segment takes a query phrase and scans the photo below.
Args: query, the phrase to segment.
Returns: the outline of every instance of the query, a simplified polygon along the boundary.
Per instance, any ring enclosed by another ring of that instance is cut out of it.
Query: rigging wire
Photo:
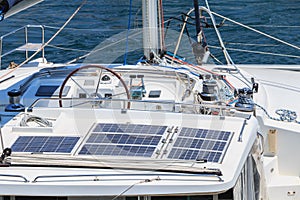
[[[102,28],[79,28],[69,27],[65,27],[64,30],[79,31],[89,31],[89,32],[93,31],[97,31],[101,32],[106,31],[112,31],[111,29],[107,28],[108,29]],[[45,25],[42,26],[49,29],[53,29],[56,30],[60,29],[60,27]],[[118,30],[122,31],[125,29],[118,29],[114,28],[114,31]]]
[[[213,12],[211,13],[217,16],[233,23],[238,25],[255,32],[261,35],[263,35],[269,38],[286,45],[294,48],[300,50],[300,47],[287,42],[280,39],[276,37],[272,36],[268,34],[258,30],[246,25],[231,19],[217,13]]]
[[[284,57],[296,58],[300,58],[300,56],[287,54],[274,53],[270,52],[260,51],[247,50],[243,49],[231,48],[227,48],[228,50],[233,51],[243,52],[250,53],[258,54],[267,55],[277,56]],[[211,46],[211,45],[208,47],[216,49],[220,49],[222,47],[215,46]]]
[[[278,56],[285,57],[296,58],[300,58],[300,56],[293,55],[283,54],[268,52],[259,51],[247,50],[232,48],[227,48],[228,50],[235,51],[250,53],[260,54],[267,55]]]
[[[0,79],[1,79],[13,72],[17,69],[24,65],[25,64],[29,61],[40,52],[59,34],[69,23],[75,16],[87,1],[88,0],[83,0],[81,4],[80,5],[68,19],[60,28],[49,40],[45,43],[34,53],[28,58],[16,67],[12,69],[8,72],[1,76]]]
[[[216,22],[214,16],[214,12],[211,11],[208,2],[208,0],[205,0],[206,4],[206,9],[203,9],[210,15],[213,26],[216,33],[221,47],[226,60],[228,65],[231,64],[237,71],[240,75],[245,81],[244,83],[248,86],[247,87],[251,88],[251,84],[252,84],[246,77],[239,69],[235,64],[232,59],[227,50],[224,44],[220,33],[217,28]]]
[[[151,179],[145,179],[138,182],[134,183],[128,187],[123,191],[112,199],[112,200],[116,200],[117,199],[121,196],[123,195],[128,191],[135,186],[139,184],[147,183],[155,181],[157,181],[161,180],[159,176],[158,177]]]
[[[224,45],[222,37],[218,29],[217,28],[216,22],[214,18],[213,14],[209,7],[208,1],[206,0],[206,8],[202,7],[202,11],[203,10],[210,16],[213,28],[214,28],[216,34],[220,45],[222,49],[222,51],[226,60],[227,64],[230,65],[230,64],[234,66],[234,63],[226,49],[225,45]]]
[[[82,31],[112,31],[111,29],[107,28],[81,28],[67,27],[63,29],[65,30],[69,30]],[[247,26],[254,27],[259,27],[276,28],[300,28],[300,26],[295,25],[295,26],[276,25],[258,25],[252,24],[254,25],[249,25]],[[183,13],[179,15],[176,16],[178,17],[172,17],[168,19],[163,22],[165,24],[173,20],[183,21],[182,20],[182,19],[177,18],[187,14]],[[46,25],[42,25],[46,28],[51,29],[55,29],[57,30],[61,28],[59,27]],[[235,25],[229,24],[224,24],[221,26],[232,27]],[[125,29],[120,29],[114,28],[114,31],[118,30],[121,31]],[[204,23],[206,25],[208,24],[203,22],[201,23]],[[190,18],[192,18],[191,16]]]
[[[248,46],[252,46],[259,47],[257,46],[262,47],[277,47],[281,45],[271,44],[267,44],[251,43],[247,43],[231,42],[225,42],[225,44],[234,45]]]
[[[245,81],[246,82],[242,81],[247,85],[247,87],[251,88],[251,81],[248,80],[245,76],[234,63],[225,46],[223,42],[223,40],[219,31],[217,28],[216,22],[214,18],[213,13],[210,9],[209,6],[208,1],[206,0],[206,7],[202,7],[202,11],[203,10],[210,16],[212,24],[218,39],[220,45],[225,58],[227,63],[227,65],[232,65],[237,71],[240,75]],[[192,8],[191,11],[193,10]]]
[[[71,51],[84,52],[91,52],[89,50],[77,49],[71,48],[63,47],[56,45],[50,45],[49,43],[48,47],[54,48],[67,51]]]
[[[272,28],[300,28],[300,26],[294,25],[288,25],[290,26],[284,25],[258,25],[252,24],[254,25],[249,25],[247,26],[253,27],[257,27]],[[235,25],[227,24],[222,25],[224,26],[231,27]]]
[[[77,61],[87,57],[95,53],[105,49],[112,46],[117,44],[127,39],[125,37],[124,39],[116,40],[118,41],[109,44],[101,48],[91,51],[90,51],[86,54],[76,58],[66,63],[67,64],[71,64]],[[139,31],[129,36],[129,38],[131,38],[137,35],[141,34],[142,31]]]

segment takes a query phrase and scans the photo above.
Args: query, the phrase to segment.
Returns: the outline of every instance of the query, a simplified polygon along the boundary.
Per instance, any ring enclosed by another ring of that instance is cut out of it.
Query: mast
[[[157,14],[158,10],[157,5],[157,0],[142,0],[143,8],[143,40],[144,54],[148,60],[151,60],[153,56],[151,52],[155,52],[157,55],[158,51],[159,42],[158,37],[158,23]]]
[[[192,44],[193,53],[195,57],[197,64],[201,65],[205,63],[207,63],[210,53],[208,50],[207,44],[205,40],[204,35],[201,29],[200,15],[199,8],[198,0],[194,0],[194,9],[195,17],[196,29],[196,33],[197,41],[196,42]]]
[[[199,10],[198,0],[194,0],[194,10],[195,16],[196,30],[197,42],[201,42],[199,40],[199,36],[201,29],[200,25]]]

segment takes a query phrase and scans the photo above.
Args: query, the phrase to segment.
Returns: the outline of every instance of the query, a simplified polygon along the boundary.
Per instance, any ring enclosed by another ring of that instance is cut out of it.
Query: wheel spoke
[[[101,78],[103,70],[101,69],[98,81],[96,89],[95,94],[97,94],[100,84],[101,80]]]
[[[93,97],[79,84],[76,80],[74,80],[71,76],[70,78],[82,91],[86,94],[87,94],[88,97],[91,98]]]
[[[82,87],[72,76],[77,73],[81,70],[84,70],[92,68],[99,69],[101,70],[100,73],[96,87],[95,96],[96,97],[102,98],[98,91],[100,87],[101,81],[101,77],[103,73],[103,70],[105,70],[110,73],[120,81],[122,85],[125,90],[126,91],[122,93],[122,92],[112,95],[111,97],[114,97],[119,96],[125,94],[128,100],[129,100],[130,100],[130,94],[128,88],[126,84],[120,75],[112,70],[112,69],[99,65],[87,65],[76,69],[69,74],[65,79],[62,84],[60,88],[59,95],[59,106],[62,107],[62,99],[64,88],[67,83],[69,80],[70,79],[90,98],[94,98],[93,93],[91,94],[87,93],[89,92]],[[127,104],[127,109],[130,109],[130,102],[128,101]]]

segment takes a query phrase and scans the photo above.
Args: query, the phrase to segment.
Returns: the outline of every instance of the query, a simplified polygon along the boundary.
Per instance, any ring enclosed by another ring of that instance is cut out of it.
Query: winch
[[[21,112],[25,111],[25,109],[24,105],[20,104],[20,101],[21,91],[16,89],[12,89],[14,90],[8,91],[9,101],[10,104],[6,106],[5,111],[8,112]]]
[[[241,88],[243,89],[238,89],[237,93],[238,97],[238,99],[235,105],[236,109],[240,111],[250,112],[254,111],[254,107],[255,105],[253,101],[253,90],[252,90],[249,88]]]
[[[203,78],[201,75],[200,79],[204,79],[203,82],[202,88],[202,92],[200,93],[199,94],[202,99],[202,100],[207,101],[213,101],[217,100],[217,81],[214,79],[212,79],[211,75],[205,75]]]

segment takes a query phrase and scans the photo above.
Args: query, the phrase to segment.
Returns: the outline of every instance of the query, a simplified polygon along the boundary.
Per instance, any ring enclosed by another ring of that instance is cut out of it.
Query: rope
[[[132,9],[132,0],[130,0],[129,10],[128,23],[126,38],[126,48],[124,58],[124,65],[126,65],[127,61],[128,50],[129,36],[130,29],[131,25],[131,21]]]
[[[242,82],[246,85],[247,85],[248,88],[252,88],[251,87],[248,83],[250,82],[247,82],[247,78],[246,80],[244,76],[241,77],[243,78],[241,78],[237,76],[232,73],[229,74]],[[241,75],[241,72],[240,74],[238,70],[237,72]],[[244,78],[245,80],[246,81],[243,80]]]
[[[41,127],[52,127],[52,123],[43,118],[31,115],[26,114],[22,119],[20,123],[20,126],[28,126],[27,122],[34,122],[40,126]]]
[[[81,4],[74,12],[69,18],[57,32],[44,44],[34,53],[27,59],[20,64],[16,67],[12,69],[8,72],[0,77],[0,79],[1,79],[15,71],[15,70],[19,68],[25,64],[29,61],[41,51],[56,37],[75,16],[83,6],[86,2],[88,0],[83,0]]]
[[[297,115],[295,111],[293,111],[285,109],[278,109],[274,112],[279,115],[279,118],[273,117],[270,115],[264,107],[258,104],[254,103],[254,105],[255,105],[261,109],[262,109],[262,111],[266,114],[269,119],[277,121],[281,121],[294,122],[298,124],[300,124],[300,121],[297,120]]]

